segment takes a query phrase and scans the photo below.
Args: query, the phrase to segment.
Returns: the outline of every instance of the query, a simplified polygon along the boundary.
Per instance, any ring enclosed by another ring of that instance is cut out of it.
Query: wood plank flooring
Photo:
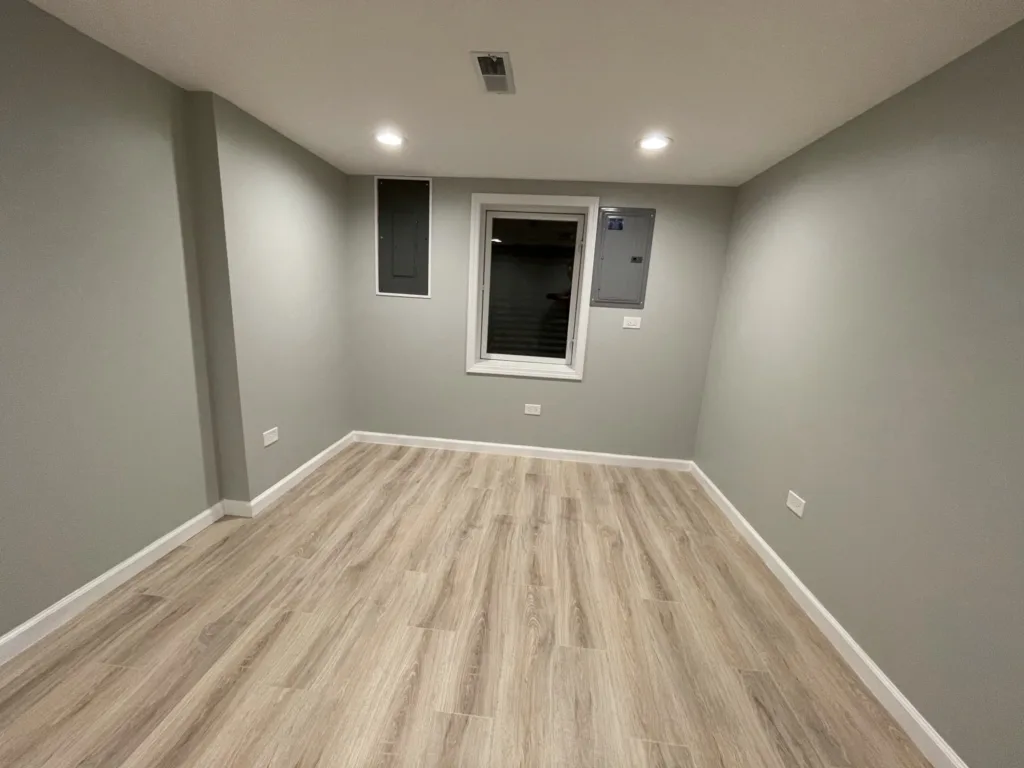
[[[229,519],[218,522],[0,670],[0,765],[23,768],[221,766],[619,766],[693,768],[926,768],[926,761],[687,474],[357,443],[332,460],[256,521]]]

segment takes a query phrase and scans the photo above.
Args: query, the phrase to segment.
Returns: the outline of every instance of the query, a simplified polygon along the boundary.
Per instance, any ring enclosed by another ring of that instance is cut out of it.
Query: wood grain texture
[[[0,670],[0,764],[30,768],[249,766],[352,768],[367,766],[593,766],[657,768],[926,768],[926,761],[687,474],[358,443],[335,457],[257,519],[219,521]]]
[[[622,721],[618,714],[619,698],[616,694],[609,654],[602,650],[559,646],[556,651],[553,671],[552,764],[559,766],[612,768],[622,765],[628,754],[628,742]]]
[[[641,768],[695,768],[690,752],[686,747],[649,741],[633,740],[633,760],[631,764]]]
[[[584,522],[579,505],[574,499],[564,499],[555,527],[556,533],[556,598],[558,602],[557,640],[561,645],[584,648],[599,649],[606,647],[606,629],[598,590],[600,586],[598,536],[593,526]]]
[[[511,607],[512,617],[510,624],[510,656],[504,660],[497,709],[492,730],[495,764],[530,767],[547,765],[552,736],[552,683],[554,655],[556,649],[554,624],[555,606],[552,589],[527,586],[520,588]]]
[[[760,672],[742,671],[741,676],[745,687],[765,730],[769,734],[774,748],[783,765],[795,768],[811,768],[816,765],[820,765],[821,760],[815,753],[810,741],[769,674]]]

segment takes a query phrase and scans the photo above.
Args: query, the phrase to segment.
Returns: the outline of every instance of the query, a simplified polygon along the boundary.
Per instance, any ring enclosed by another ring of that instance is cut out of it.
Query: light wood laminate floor
[[[0,670],[0,766],[131,766],[673,766],[685,768],[922,768],[928,764],[687,474],[357,443],[319,470],[259,519],[219,521]]]

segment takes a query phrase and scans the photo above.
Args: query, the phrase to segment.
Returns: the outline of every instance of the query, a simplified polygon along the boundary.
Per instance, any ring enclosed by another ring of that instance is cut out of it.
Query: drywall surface
[[[184,208],[188,213],[195,256],[191,263],[195,263],[198,287],[193,293],[201,298],[202,324],[193,334],[196,348],[203,351],[199,364],[206,373],[209,412],[201,423],[209,426],[216,458],[215,465],[220,492],[225,499],[246,501],[250,499],[242,416],[228,263],[213,94],[208,92],[185,94],[186,175],[188,182]]]
[[[252,499],[353,429],[350,419],[348,369],[343,357],[346,327],[343,264],[346,176],[331,166],[222,99],[213,96],[233,327],[249,495]],[[262,433],[277,426],[280,441],[264,449]]]
[[[964,759],[975,768],[1023,765],[1024,633],[1024,147],[1024,26],[1020,24],[787,160],[741,188],[695,455],[700,466]],[[784,507],[788,488],[808,500],[802,521]]]
[[[25,2],[5,2],[0,33],[0,490],[0,634],[14,627],[208,507],[204,461],[176,171],[175,141],[182,107],[181,91]]]
[[[348,356],[356,370],[355,413],[361,430],[676,458],[691,458],[734,193],[724,188],[440,178],[433,180],[431,299],[375,296],[374,196],[373,177],[349,177],[348,301],[357,331],[349,336]],[[646,307],[642,310],[592,308],[583,382],[468,375],[465,368],[471,194],[477,192],[600,196],[601,205],[656,208],[657,215]],[[643,316],[641,331],[622,329],[624,315]],[[542,404],[542,417],[523,415],[524,403]]]

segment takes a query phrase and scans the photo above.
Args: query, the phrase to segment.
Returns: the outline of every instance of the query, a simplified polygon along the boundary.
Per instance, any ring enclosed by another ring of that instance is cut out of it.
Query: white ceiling
[[[737,185],[1024,17],[1024,0],[33,0],[36,4],[98,40],[186,88],[213,90],[347,172],[713,184]],[[469,50],[511,51],[517,95],[485,95],[472,65]],[[649,129],[663,129],[675,143],[659,157],[643,157],[634,142]],[[376,127],[393,124],[409,138],[403,150],[388,153],[372,140]]]

